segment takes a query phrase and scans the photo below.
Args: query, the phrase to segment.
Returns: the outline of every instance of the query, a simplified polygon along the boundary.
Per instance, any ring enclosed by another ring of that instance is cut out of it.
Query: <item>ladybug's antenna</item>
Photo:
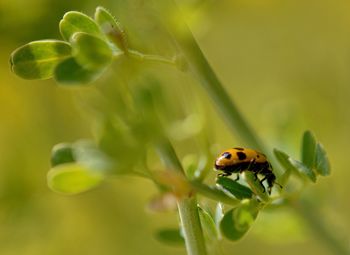
[[[276,184],[282,189],[283,189],[283,186],[280,184],[276,182],[273,183]]]

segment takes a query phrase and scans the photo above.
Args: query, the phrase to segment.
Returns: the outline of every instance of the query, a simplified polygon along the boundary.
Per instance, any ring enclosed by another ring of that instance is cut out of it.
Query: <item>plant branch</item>
[[[177,63],[175,59],[171,59],[163,57],[163,56],[148,54],[144,54],[138,51],[129,49],[128,52],[128,56],[139,61],[146,61],[160,63],[166,64],[174,66],[177,66]]]
[[[197,181],[191,181],[191,185],[197,192],[206,197],[232,206],[236,206],[240,204],[240,200],[238,200],[225,194],[224,192],[218,189],[214,188],[213,188],[202,183]]]
[[[196,197],[192,195],[187,196],[189,197],[181,198],[178,202],[178,209],[180,217],[181,224],[184,234],[187,252],[190,255],[206,255],[207,253],[203,234],[200,221],[197,204]],[[184,174],[184,171],[180,162],[177,156],[173,147],[168,139],[164,138],[164,139],[157,143],[157,149],[158,153],[164,162],[167,167],[172,170]]]
[[[263,145],[255,133],[248,124],[216,75],[200,48],[182,16],[180,11],[173,0],[165,0],[161,1],[157,1],[157,5],[160,5],[162,12],[160,15],[161,22],[169,30],[171,35],[187,60],[189,64],[189,69],[194,76],[198,79],[200,83],[219,110],[227,123],[240,138],[251,147],[264,151]]]

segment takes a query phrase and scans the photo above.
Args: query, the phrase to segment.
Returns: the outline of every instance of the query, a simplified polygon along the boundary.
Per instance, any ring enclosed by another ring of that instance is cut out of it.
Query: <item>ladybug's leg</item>
[[[231,173],[229,172],[221,172],[223,173],[219,173],[218,176],[221,177],[226,177],[231,175]]]
[[[267,180],[268,180],[269,183],[270,175],[273,173],[267,168],[264,167],[260,169],[257,173],[258,174],[260,174],[264,176],[262,180],[260,181],[260,185],[261,185],[265,193],[266,189],[265,191],[265,186],[263,184],[264,181]],[[268,189],[269,195],[271,192],[271,190],[270,183]]]
[[[238,181],[240,178],[240,176],[238,172],[236,178],[234,181]]]
[[[273,172],[269,169],[263,169],[261,172],[262,175],[264,175],[264,177],[262,181],[261,180],[261,185],[264,180],[267,180],[268,186],[268,191],[269,195],[271,195],[271,191],[273,186],[275,182],[276,177],[275,176]]]
[[[265,193],[265,185],[264,187],[263,183],[267,178],[267,176],[265,176],[260,182],[260,184],[263,188]],[[270,192],[269,191],[269,193],[270,193]]]
[[[258,172],[254,172],[254,176],[255,178],[254,180],[255,182],[258,178]]]
[[[255,171],[255,162],[256,162],[255,158],[251,160],[246,170],[249,171],[255,172],[254,173],[255,180],[259,179],[258,178],[258,171]]]

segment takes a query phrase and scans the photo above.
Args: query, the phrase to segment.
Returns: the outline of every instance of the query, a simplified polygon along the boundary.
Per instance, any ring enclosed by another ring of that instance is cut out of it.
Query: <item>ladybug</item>
[[[268,193],[271,194],[271,189],[275,183],[282,187],[277,183],[275,182],[276,178],[271,165],[267,159],[266,155],[253,149],[236,147],[231,149],[227,149],[218,156],[215,162],[215,170],[223,172],[218,176],[229,176],[233,173],[237,173],[236,182],[239,178],[239,174],[245,171],[249,171],[253,172],[256,178],[258,178],[258,174],[264,176],[260,181],[261,186],[263,187],[265,193],[265,188],[262,183],[267,179],[268,187]]]

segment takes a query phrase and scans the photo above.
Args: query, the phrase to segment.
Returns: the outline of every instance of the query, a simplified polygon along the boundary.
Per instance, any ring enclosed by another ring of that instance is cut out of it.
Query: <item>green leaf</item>
[[[57,165],[68,163],[75,162],[75,160],[72,145],[68,143],[62,143],[55,145],[52,150],[51,159],[51,164],[53,167]]]
[[[68,58],[57,66],[55,70],[54,77],[57,82],[61,84],[70,85],[77,85],[90,83],[94,81],[101,76],[101,75],[104,70],[95,70],[97,71],[88,70],[79,65],[74,58]]]
[[[229,192],[236,197],[236,198],[242,200],[240,199],[251,198],[253,194],[253,193],[250,189],[243,185],[242,185],[235,181],[229,178],[223,177],[218,177],[216,181],[217,184],[221,186],[224,190]]]
[[[327,154],[322,144],[318,143],[317,142],[316,151],[316,155],[314,167],[319,174],[323,176],[331,175],[330,174],[331,169]]]
[[[219,225],[219,224],[221,221],[224,215],[223,211],[223,207],[222,203],[218,202],[220,203],[217,203],[215,211],[215,223],[218,227]]]
[[[192,154],[188,154],[183,158],[182,163],[184,169],[187,177],[191,180],[194,180],[195,178],[195,173],[197,169],[197,164],[198,160],[196,155]]]
[[[316,176],[313,170],[305,165],[299,161],[295,160],[291,158],[289,158],[290,163],[301,173],[307,176],[311,181],[315,183],[316,181]]]
[[[220,223],[220,230],[223,236],[232,241],[236,241],[242,238],[247,232],[250,228],[254,222],[259,212],[260,208],[259,203],[255,200],[248,200],[247,202],[236,208],[232,209],[225,214]]]
[[[219,237],[215,222],[212,216],[206,211],[203,208],[199,207],[198,208],[199,214],[202,228],[207,239],[211,241],[214,241],[218,240]]]
[[[99,27],[93,19],[86,15],[80,12],[72,11],[70,11],[65,14],[59,24],[59,28],[62,36],[66,41],[70,41],[71,37],[75,34],[74,33],[80,32],[84,32],[93,35],[101,37],[103,36],[101,31]]]
[[[61,41],[53,40],[44,40],[40,41],[35,41],[27,44],[15,50],[11,55],[10,60],[11,68],[14,73],[22,78],[27,79],[47,79],[52,77],[55,68],[57,64],[71,56],[71,48],[69,44],[65,42]]]
[[[110,12],[109,12],[104,8],[100,6],[101,7],[97,7],[95,14],[95,19],[102,31],[113,44],[124,51],[127,51],[128,47],[128,44],[126,35],[124,30],[119,22],[117,22]]]
[[[301,160],[303,164],[309,168],[313,168],[314,163],[315,159],[316,151],[316,141],[315,137],[311,131],[305,131],[303,136],[302,143],[302,155]]]
[[[249,171],[245,171],[244,173],[246,181],[253,192],[257,195],[264,201],[266,202],[269,201],[269,197],[267,192],[265,188],[260,183],[260,181],[258,177],[257,179],[253,172]]]
[[[78,64],[86,69],[93,70],[100,70],[108,66],[112,61],[112,50],[107,43],[103,40],[95,36],[85,33],[80,32],[74,34],[71,41],[72,46],[73,50],[73,54]]]
[[[170,245],[184,245],[185,243],[184,238],[181,236],[180,231],[179,229],[162,229],[155,233],[155,236],[157,240],[165,244]]]
[[[49,188],[58,193],[68,195],[72,195],[84,192],[96,187],[104,180],[104,176],[103,172],[99,171],[93,170],[81,164],[75,163],[69,163],[63,164],[53,167],[48,173],[47,178]]]
[[[310,180],[314,182],[316,181],[316,176],[314,172],[312,170],[302,163],[289,157],[287,154],[277,149],[274,149],[274,153],[276,157],[279,162],[286,170],[287,171],[291,171],[298,176],[302,177],[306,177]]]

